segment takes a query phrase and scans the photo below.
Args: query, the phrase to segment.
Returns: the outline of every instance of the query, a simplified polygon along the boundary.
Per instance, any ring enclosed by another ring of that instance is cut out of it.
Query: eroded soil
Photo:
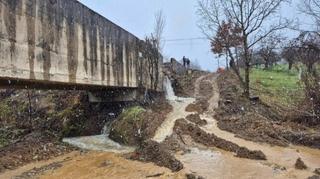
[[[284,109],[275,109],[258,101],[244,101],[239,94],[230,92],[239,90],[237,86],[229,86],[224,83],[233,78],[211,74],[206,74],[193,81],[194,98],[180,98],[170,103],[173,107],[171,112],[160,122],[155,122],[159,127],[152,127],[154,136],[148,135],[147,139],[140,143],[136,151],[125,155],[106,152],[97,152],[81,153],[71,157],[67,160],[61,162],[53,161],[37,170],[28,169],[18,175],[29,173],[40,178],[164,178],[186,178],[190,177],[203,178],[306,178],[315,175],[314,171],[320,166],[320,150],[291,145],[289,140],[280,135],[280,130],[287,131],[308,131],[303,127],[284,120],[279,110]],[[299,157],[308,168],[302,170],[296,169],[295,165]],[[142,129],[137,128],[134,133],[139,133]],[[189,93],[191,88],[187,88],[185,94]],[[266,131],[273,131],[273,136]],[[248,124],[241,121],[246,119]]]
[[[245,139],[258,142],[265,142],[272,145],[287,146],[291,143],[300,145],[304,145],[309,147],[320,148],[320,126],[314,125],[315,126],[310,126],[299,123],[296,123],[291,117],[294,112],[296,117],[300,113],[276,105],[271,106],[261,101],[249,101],[242,97],[241,92],[242,92],[235,76],[231,72],[226,72],[219,76],[217,82],[220,92],[220,104],[215,117],[219,121],[218,124],[219,128],[232,132]]]

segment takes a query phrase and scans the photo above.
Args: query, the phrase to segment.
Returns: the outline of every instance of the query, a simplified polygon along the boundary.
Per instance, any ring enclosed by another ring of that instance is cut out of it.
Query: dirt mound
[[[111,124],[111,128],[109,137],[114,140],[122,144],[135,146],[139,146],[144,140],[148,140],[154,136],[157,129],[163,122],[166,118],[166,115],[172,110],[172,106],[166,102],[158,102],[153,104],[146,109],[139,106],[132,107],[128,108],[122,112],[118,118]]]
[[[187,112],[195,112],[199,114],[203,114],[208,109],[209,105],[208,101],[205,99],[198,99],[195,103],[188,105],[186,109]]]
[[[159,166],[168,168],[175,172],[179,171],[183,169],[183,164],[172,155],[171,155],[169,151],[165,149],[162,145],[154,141],[150,140],[143,142],[140,148],[138,149],[137,149],[135,153],[131,155],[130,159],[142,161],[147,162],[152,162]]]
[[[35,161],[46,160],[52,157],[55,157],[72,151],[76,149],[69,146],[64,145],[59,142],[53,142],[57,140],[49,134],[41,132],[34,132],[27,135],[19,141],[13,144],[0,148],[0,173],[8,169],[14,169],[22,165]]]
[[[295,164],[295,168],[300,170],[304,170],[308,168],[302,160],[301,158],[298,158]]]
[[[195,83],[198,78],[206,74],[208,74],[208,72],[201,71],[195,70],[191,70],[187,73],[181,74],[174,73],[176,72],[171,72],[170,75],[171,78],[174,79],[172,84],[175,94],[180,97],[193,97],[194,95],[195,87]],[[170,69],[169,69],[170,71],[172,70]]]
[[[182,151],[187,152],[188,150],[188,149],[182,136],[177,134],[173,132],[173,134],[169,137],[166,138],[161,144],[163,147],[170,151],[177,152]]]
[[[203,126],[207,125],[207,121],[202,119],[201,119],[199,114],[193,114],[189,115],[185,118],[188,120],[194,123],[199,126]]]
[[[129,145],[135,145],[140,144],[143,140],[144,135],[142,131],[144,127],[144,118],[143,113],[146,110],[139,106],[134,106],[136,107],[131,107],[123,111],[116,121],[115,120],[111,126],[110,133],[109,137],[114,140],[122,144]]]
[[[187,121],[183,119],[178,119],[180,120],[177,120],[175,125],[174,130],[178,135],[187,135],[191,136],[194,141],[209,147],[215,147],[228,151],[233,152],[235,153],[237,157],[252,159],[261,160],[266,160],[266,156],[260,151],[251,151],[247,148],[241,147],[229,141],[227,141],[218,137],[213,134],[209,134],[204,131],[197,126],[193,124],[188,123]]]

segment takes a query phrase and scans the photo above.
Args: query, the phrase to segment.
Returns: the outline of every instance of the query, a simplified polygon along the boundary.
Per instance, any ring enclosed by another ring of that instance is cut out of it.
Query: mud
[[[204,177],[200,176],[195,175],[197,174],[190,173],[192,174],[186,174],[186,178],[189,179],[204,179]]]
[[[33,178],[45,179],[68,178],[72,179],[75,178],[90,179],[95,178],[120,179],[132,179],[145,178],[161,174],[160,176],[155,178],[163,179],[172,178],[180,179],[184,179],[184,174],[182,171],[177,173],[173,173],[168,169],[163,167],[159,167],[151,163],[145,163],[124,158],[122,155],[112,153],[104,152],[89,152],[84,154],[78,153],[74,153],[71,155],[67,155],[66,160],[62,159],[49,162],[50,163],[58,162],[63,161],[63,167],[47,171]],[[8,177],[13,176],[11,175],[7,175]]]
[[[268,143],[272,145],[283,146],[287,146],[291,143],[301,145],[317,148],[320,148],[320,135],[318,126],[309,127],[309,126],[294,122],[290,118],[287,114],[291,114],[291,110],[280,106],[267,104],[262,101],[250,101],[241,96],[242,91],[236,77],[230,72],[225,72],[220,75],[217,80],[219,88],[220,94],[219,108],[216,111],[215,117],[218,121],[219,128],[234,133],[239,137],[243,138],[250,141]]]
[[[308,168],[304,162],[303,162],[301,158],[298,158],[295,164],[295,168],[300,170],[304,170]]]
[[[199,114],[192,114],[188,116],[187,115],[186,119],[191,122],[199,126],[204,126],[208,124],[206,120],[201,119]]]
[[[0,173],[5,171],[14,169],[32,162],[44,160],[64,154],[76,149],[61,142],[61,138],[66,137],[93,135],[100,134],[107,120],[112,120],[115,118],[109,115],[110,111],[117,115],[122,104],[113,104],[113,106],[106,104],[100,105],[90,104],[85,91],[66,91],[44,90],[1,90],[0,95],[1,99],[0,104]]]
[[[172,111],[172,106],[165,101],[159,101],[154,103],[150,106],[145,108],[147,109],[139,108],[143,110],[139,114],[132,116],[129,114],[122,114],[112,123],[109,137],[114,140],[122,144],[134,146],[138,146],[144,141],[152,138],[155,134],[157,129],[163,122],[166,118],[166,115]]]
[[[251,151],[245,147],[241,147],[236,144],[218,137],[217,136],[213,134],[209,134],[204,131],[199,127],[193,124],[189,123],[185,120],[184,119],[181,119],[177,120],[175,125],[174,130],[178,135],[189,135],[196,142],[208,147],[216,147],[224,150],[227,151],[235,153],[237,157],[244,158],[259,160],[266,160],[266,156],[260,151]]]
[[[188,105],[186,109],[187,112],[195,112],[199,114],[203,114],[204,112],[208,110],[209,104],[207,100],[208,99],[200,99],[196,100],[196,102]]]
[[[171,73],[171,76],[173,80],[173,86],[176,96],[181,97],[194,97],[195,86],[196,80],[200,77],[204,75],[209,74],[208,72],[200,71],[196,70],[192,70],[188,73],[184,74],[179,74]],[[164,70],[166,70],[165,68]]]
[[[55,170],[62,167],[64,161],[60,161],[62,162],[55,162],[48,165],[43,166],[38,168],[33,168],[32,170],[28,171],[25,172],[20,175],[15,177],[15,179],[30,179],[43,174],[47,171],[50,170]]]
[[[154,141],[150,140],[143,142],[139,149],[136,150],[134,154],[131,155],[130,159],[142,161],[147,162],[152,162],[159,166],[168,168],[175,172],[179,171],[183,169],[183,164],[178,160],[167,150],[160,144]]]
[[[23,138],[19,139],[21,140],[13,144],[0,148],[0,173],[9,170],[15,169],[20,166],[24,165],[31,162],[45,160],[65,154],[75,150],[75,148],[66,145],[59,142],[53,137],[45,133],[37,133],[33,133],[29,134]]]

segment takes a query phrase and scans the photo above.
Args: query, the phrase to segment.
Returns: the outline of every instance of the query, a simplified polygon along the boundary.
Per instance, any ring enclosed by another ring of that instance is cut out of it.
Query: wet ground
[[[234,153],[225,151],[214,147],[206,147],[193,141],[189,136],[181,136],[189,152],[179,152],[175,154],[176,158],[183,163],[184,169],[177,173],[172,173],[169,169],[157,166],[151,163],[145,163],[137,161],[127,160],[122,154],[118,154],[113,150],[119,150],[125,153],[130,151],[130,148],[124,147],[116,143],[110,141],[102,136],[97,136],[82,138],[65,139],[65,141],[79,147],[99,151],[95,151],[81,153],[77,152],[43,163],[37,163],[31,164],[23,168],[0,175],[0,178],[10,178],[13,176],[18,176],[30,170],[35,167],[39,167],[61,161],[61,165],[55,168],[46,170],[37,174],[39,178],[53,179],[54,178],[117,178],[150,178],[154,177],[161,178],[185,178],[185,174],[192,173],[205,178],[300,178],[307,178],[313,175],[313,171],[320,166],[320,150],[291,145],[288,147],[271,146],[267,144],[253,142],[242,139],[229,132],[218,129],[217,122],[214,118],[214,108],[218,107],[219,94],[216,82],[216,75],[210,74],[196,81],[195,88],[195,96],[200,99],[201,95],[201,89],[199,86],[202,80],[206,80],[211,82],[213,92],[209,100],[209,110],[202,114],[201,119],[207,120],[207,125],[199,126],[204,132],[214,134],[218,137],[231,142],[240,146],[246,147],[251,150],[261,150],[266,156],[268,160],[254,160],[235,157]],[[176,120],[183,118],[193,113],[185,110],[188,105],[195,102],[196,98],[172,98],[171,104],[174,110],[167,117],[163,124],[159,127],[153,139],[158,142],[162,142],[174,133],[174,128]],[[295,169],[295,162],[300,157],[308,167],[306,170],[301,170]]]

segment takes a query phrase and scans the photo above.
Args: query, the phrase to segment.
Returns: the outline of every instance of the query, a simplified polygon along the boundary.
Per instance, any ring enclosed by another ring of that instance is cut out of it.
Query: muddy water
[[[175,123],[176,120],[187,117],[189,114],[193,114],[185,111],[186,107],[190,104],[194,102],[196,100],[193,98],[182,98],[175,96],[172,86],[171,82],[168,77],[165,77],[164,83],[164,87],[166,91],[166,98],[170,103],[173,108],[172,112],[168,114],[167,118],[158,129],[153,139],[155,141],[159,142],[159,143],[163,142],[166,138],[172,134]]]
[[[195,101],[195,99],[191,98],[178,98],[178,99],[174,101],[170,101],[170,103],[173,107],[173,108],[172,112],[168,114],[167,118],[158,129],[153,139],[155,141],[159,142],[159,143],[164,141],[166,138],[172,134],[175,123],[176,120],[187,117],[189,114],[193,114],[185,111],[185,110],[187,106]]]
[[[217,121],[211,117],[205,116],[200,117],[208,121],[208,125],[201,128],[209,133],[213,133],[219,137],[237,144],[240,146],[244,146],[251,150],[262,150],[267,157],[267,162],[258,162],[261,164],[272,167],[284,167],[288,170],[284,171],[281,171],[277,173],[276,177],[281,178],[306,178],[311,175],[315,168],[319,168],[320,164],[320,150],[297,146],[292,145],[288,147],[284,147],[272,146],[265,144],[257,143],[238,138],[234,134],[224,131],[220,130],[217,125]],[[296,161],[300,157],[309,168],[305,171],[295,170],[294,165]]]
[[[217,126],[217,122],[213,117],[213,111],[208,111],[207,114],[201,116],[201,118],[207,120],[208,124],[201,128],[209,133],[213,133],[219,137],[228,140],[241,146],[244,146],[251,150],[261,150],[266,154],[268,161],[263,161],[251,160],[234,157],[233,153],[214,148],[207,148],[195,143],[187,143],[190,149],[189,153],[175,155],[183,164],[185,169],[178,173],[173,173],[165,168],[155,166],[154,164],[128,160],[120,154],[114,152],[126,153],[132,149],[120,145],[106,138],[106,135],[66,139],[65,141],[76,146],[92,150],[105,151],[103,152],[91,152],[84,154],[79,154],[71,156],[69,160],[64,163],[62,167],[52,171],[48,171],[39,178],[48,179],[63,178],[70,179],[77,178],[82,179],[101,178],[116,179],[120,178],[137,179],[159,174],[161,178],[184,178],[185,173],[193,172],[208,179],[221,178],[225,179],[240,178],[261,178],[265,179],[270,178],[277,178],[281,179],[288,178],[306,178],[313,175],[313,170],[320,167],[320,150],[311,149],[297,146],[283,147],[273,147],[269,145],[247,141],[236,137],[231,133],[220,130]],[[184,109],[196,100],[192,98],[177,98],[172,96],[170,103],[173,105],[173,110],[168,116],[165,122],[159,128],[153,140],[160,142],[172,134],[175,121],[180,118],[184,118],[189,114]],[[300,156],[309,168],[303,172],[294,168],[295,160]],[[215,93],[209,101],[211,108],[216,107],[219,96],[214,83],[213,84]],[[17,172],[15,175],[4,175],[7,176],[16,176]],[[33,168],[31,164],[28,168]]]
[[[267,161],[259,161],[237,158],[231,153],[215,149],[210,149],[200,150],[197,148],[192,148],[190,153],[185,155],[178,155],[177,158],[181,160],[186,168],[187,171],[195,172],[207,178],[307,178],[313,175],[314,168],[320,168],[320,150],[297,146],[283,147],[272,146],[265,144],[257,143],[238,138],[234,134],[219,129],[217,125],[217,121],[213,118],[214,110],[206,112],[208,113],[200,117],[206,120],[209,124],[201,128],[206,132],[214,134],[219,137],[245,147],[251,150],[260,150],[264,152],[267,157]],[[219,94],[215,80],[216,76],[212,76],[212,82],[214,94],[209,101],[210,106],[209,109],[213,109],[218,106]],[[298,157],[300,157],[308,167],[306,171],[297,170],[293,167]]]
[[[194,145],[189,145],[191,152],[183,155],[177,154],[176,156],[184,165],[186,172],[193,172],[207,178],[306,178],[313,175],[314,168],[320,168],[320,150],[312,149],[304,147],[294,146],[286,147],[275,147],[265,144],[263,144],[247,141],[243,139],[235,137],[235,135],[226,131],[220,130],[217,125],[217,121],[212,117],[214,114],[214,109],[218,107],[219,93],[217,86],[215,82],[216,76],[210,75],[213,87],[213,94],[209,100],[209,111],[205,114],[201,116],[201,118],[207,120],[208,124],[201,128],[206,132],[215,134],[219,137],[245,147],[251,150],[261,150],[266,154],[268,161],[260,161],[238,158],[234,157],[232,153],[213,148],[205,148],[198,144]],[[187,99],[183,98],[179,100],[172,100],[171,103],[174,108],[172,113],[170,113],[167,119],[164,123],[158,130],[154,139],[159,142],[163,141],[166,137],[171,135],[176,119],[183,118],[190,114],[185,111],[185,107],[196,100],[191,98]],[[309,168],[305,171],[297,170],[294,167],[295,162],[300,156]],[[202,97],[199,93],[201,80],[202,80],[209,76],[204,76],[197,80],[195,88],[195,97]]]
[[[138,179],[159,174],[161,176],[156,178],[165,179],[169,178],[176,179],[182,179],[184,175],[181,173],[172,173],[169,169],[158,167],[153,164],[149,163],[145,163],[134,161],[128,160],[115,153],[97,152],[89,152],[88,154],[75,156],[72,160],[65,162],[63,167],[58,169],[54,171],[49,171],[45,174],[39,177],[41,179],[55,179],[59,178],[68,179],[118,179]]]
[[[205,149],[191,148],[191,152],[182,156],[177,155],[177,158],[184,164],[185,170],[191,172],[195,172],[200,175],[208,179],[213,178],[224,178],[228,179],[237,178],[273,178],[276,174],[277,171],[272,169],[272,168],[248,159],[241,159],[234,157],[229,153],[215,149]]]
[[[90,136],[85,137],[67,138],[63,139],[63,142],[65,142],[69,144],[83,149],[97,151],[101,151],[117,153],[126,153],[133,152],[135,148],[131,147],[123,146],[113,141],[106,136],[108,135],[102,134],[104,135]]]

